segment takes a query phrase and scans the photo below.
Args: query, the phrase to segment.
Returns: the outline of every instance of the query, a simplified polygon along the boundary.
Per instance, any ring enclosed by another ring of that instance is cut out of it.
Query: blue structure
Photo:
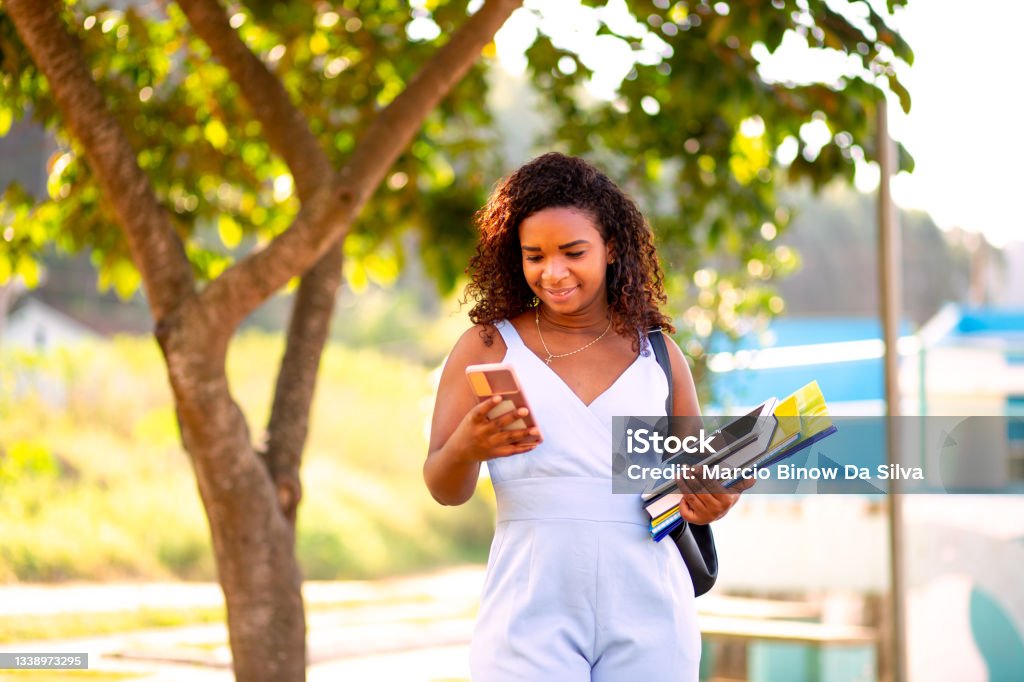
[[[904,571],[908,591],[908,657],[911,680],[967,679],[976,680],[1017,680],[1024,669],[1024,611],[1020,569],[1024,562],[1024,495],[906,495],[904,535],[908,551]],[[762,336],[750,335],[735,343],[715,338],[708,358],[714,402],[707,411],[732,414],[771,395],[781,397],[816,379],[834,415],[879,415],[884,413],[883,346],[879,321],[865,318],[785,318],[775,321]],[[1024,416],[1024,310],[965,309],[950,304],[917,331],[903,324],[899,344],[903,414]],[[768,584],[762,568],[734,567],[741,557],[766,549],[761,542],[767,526],[757,526],[755,518],[723,527],[720,555],[730,572],[722,587],[748,592],[762,588],[774,593],[806,594],[809,589],[882,594],[887,588],[885,573],[879,570],[886,546],[875,515],[858,510],[864,503],[851,494],[848,507],[834,518],[844,528],[838,539],[816,532],[813,518],[784,520],[772,514],[772,537],[813,537],[814,550],[797,541],[786,547],[800,556],[787,566],[793,572],[789,585],[775,573]],[[836,680],[873,679],[875,649],[835,642],[815,645],[754,638],[748,645],[747,675],[750,680],[797,679]],[[987,461],[1002,462],[1014,491],[1024,479],[1024,426],[1019,418],[1010,420],[1000,454]],[[861,550],[874,542],[883,555],[862,554],[865,579],[860,582],[841,565],[846,548],[855,543]],[[742,504],[774,510],[772,496],[753,496]],[[835,556],[829,564],[822,555]]]
[[[712,389],[716,411],[754,404],[771,395],[784,396],[813,380],[817,380],[829,404],[877,402],[878,414],[883,409],[884,385],[882,332],[880,322],[873,318],[838,317],[834,318],[782,318],[775,320],[763,335],[747,335],[735,343],[725,339],[712,339],[711,350]],[[909,340],[911,331],[909,323],[903,323],[900,336]]]

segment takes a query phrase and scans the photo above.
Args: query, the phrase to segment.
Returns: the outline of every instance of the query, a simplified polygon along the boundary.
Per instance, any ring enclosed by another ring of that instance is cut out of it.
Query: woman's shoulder
[[[465,366],[476,364],[500,362],[504,358],[507,348],[503,339],[495,324],[476,324],[465,331],[456,342],[449,356],[449,363],[453,362]]]

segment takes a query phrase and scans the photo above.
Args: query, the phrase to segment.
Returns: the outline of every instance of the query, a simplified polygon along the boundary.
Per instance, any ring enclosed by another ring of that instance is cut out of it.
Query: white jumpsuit
[[[534,353],[526,348],[512,324],[500,321],[497,327],[508,348],[504,361],[513,364],[545,441],[529,452],[487,462],[497,499],[497,519],[470,656],[473,682],[535,681],[540,682],[693,682],[698,680],[700,641],[692,583],[674,543],[651,541],[648,518],[637,494],[612,494],[612,415],[664,415],[668,381],[652,352],[642,353],[611,386],[588,406]]]

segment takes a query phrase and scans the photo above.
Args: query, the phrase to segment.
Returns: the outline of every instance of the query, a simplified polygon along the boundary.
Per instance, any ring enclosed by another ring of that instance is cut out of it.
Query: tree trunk
[[[210,529],[219,578],[225,597],[235,678],[246,681],[305,680],[305,620],[301,589],[301,573],[294,553],[295,525],[281,512],[271,477],[252,445],[246,419],[230,394],[224,367],[229,336],[216,329],[216,321],[206,320],[197,306],[188,305],[158,330],[158,339],[168,367],[183,444],[190,455]]]

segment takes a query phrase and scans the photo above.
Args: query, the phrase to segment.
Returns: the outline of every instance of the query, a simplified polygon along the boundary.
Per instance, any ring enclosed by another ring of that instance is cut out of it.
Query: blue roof
[[[1004,309],[969,309],[963,311],[957,330],[961,334],[966,334],[984,333],[989,334],[1007,332],[1024,334],[1024,310]]]
[[[782,397],[816,379],[829,403],[853,401],[880,400],[884,397],[884,378],[883,359],[876,358],[788,367],[757,369],[739,369],[710,375],[712,392],[718,405],[726,406],[755,404],[770,396]],[[766,335],[749,334],[739,340],[736,345],[722,337],[714,340],[711,352],[750,350],[878,339],[882,337],[881,321],[876,318],[852,317],[783,318],[773,321]],[[911,323],[903,322],[900,335],[911,334]],[[766,336],[771,345],[762,345],[761,341]]]
[[[770,396],[783,397],[812,381],[817,380],[824,396],[829,403],[853,401],[880,400],[884,397],[884,378],[883,361],[878,359],[848,362],[765,369],[743,369],[722,373],[710,373],[712,390],[716,403],[723,406],[756,404]]]
[[[817,380],[827,401],[831,403],[851,401],[882,400],[884,396],[884,370],[882,358],[874,358],[786,367],[738,370],[710,374],[712,391],[719,406],[749,405],[755,404],[772,395],[783,397],[812,380]],[[712,337],[708,352],[726,352],[880,339],[882,335],[881,321],[874,317],[829,317],[797,318],[787,317],[773,321],[764,335],[748,334],[734,343],[721,335]],[[1016,365],[1024,361],[1024,331],[1024,310],[990,309],[955,309],[960,318],[943,342],[958,342],[972,339],[984,343],[983,339],[995,339],[1004,349],[1008,362]],[[912,334],[911,323],[904,321],[901,325],[900,337]]]
[[[774,320],[769,326],[766,334],[771,341],[769,347],[783,347],[801,345],[875,339],[882,338],[881,321],[876,318],[852,317],[817,317],[813,318],[782,318]],[[765,347],[761,342],[761,335],[751,333],[740,338],[736,343],[721,335],[713,336],[710,345],[710,352],[728,351],[747,349],[758,349]],[[904,321],[901,326],[900,335],[908,335],[912,333],[910,321]]]

